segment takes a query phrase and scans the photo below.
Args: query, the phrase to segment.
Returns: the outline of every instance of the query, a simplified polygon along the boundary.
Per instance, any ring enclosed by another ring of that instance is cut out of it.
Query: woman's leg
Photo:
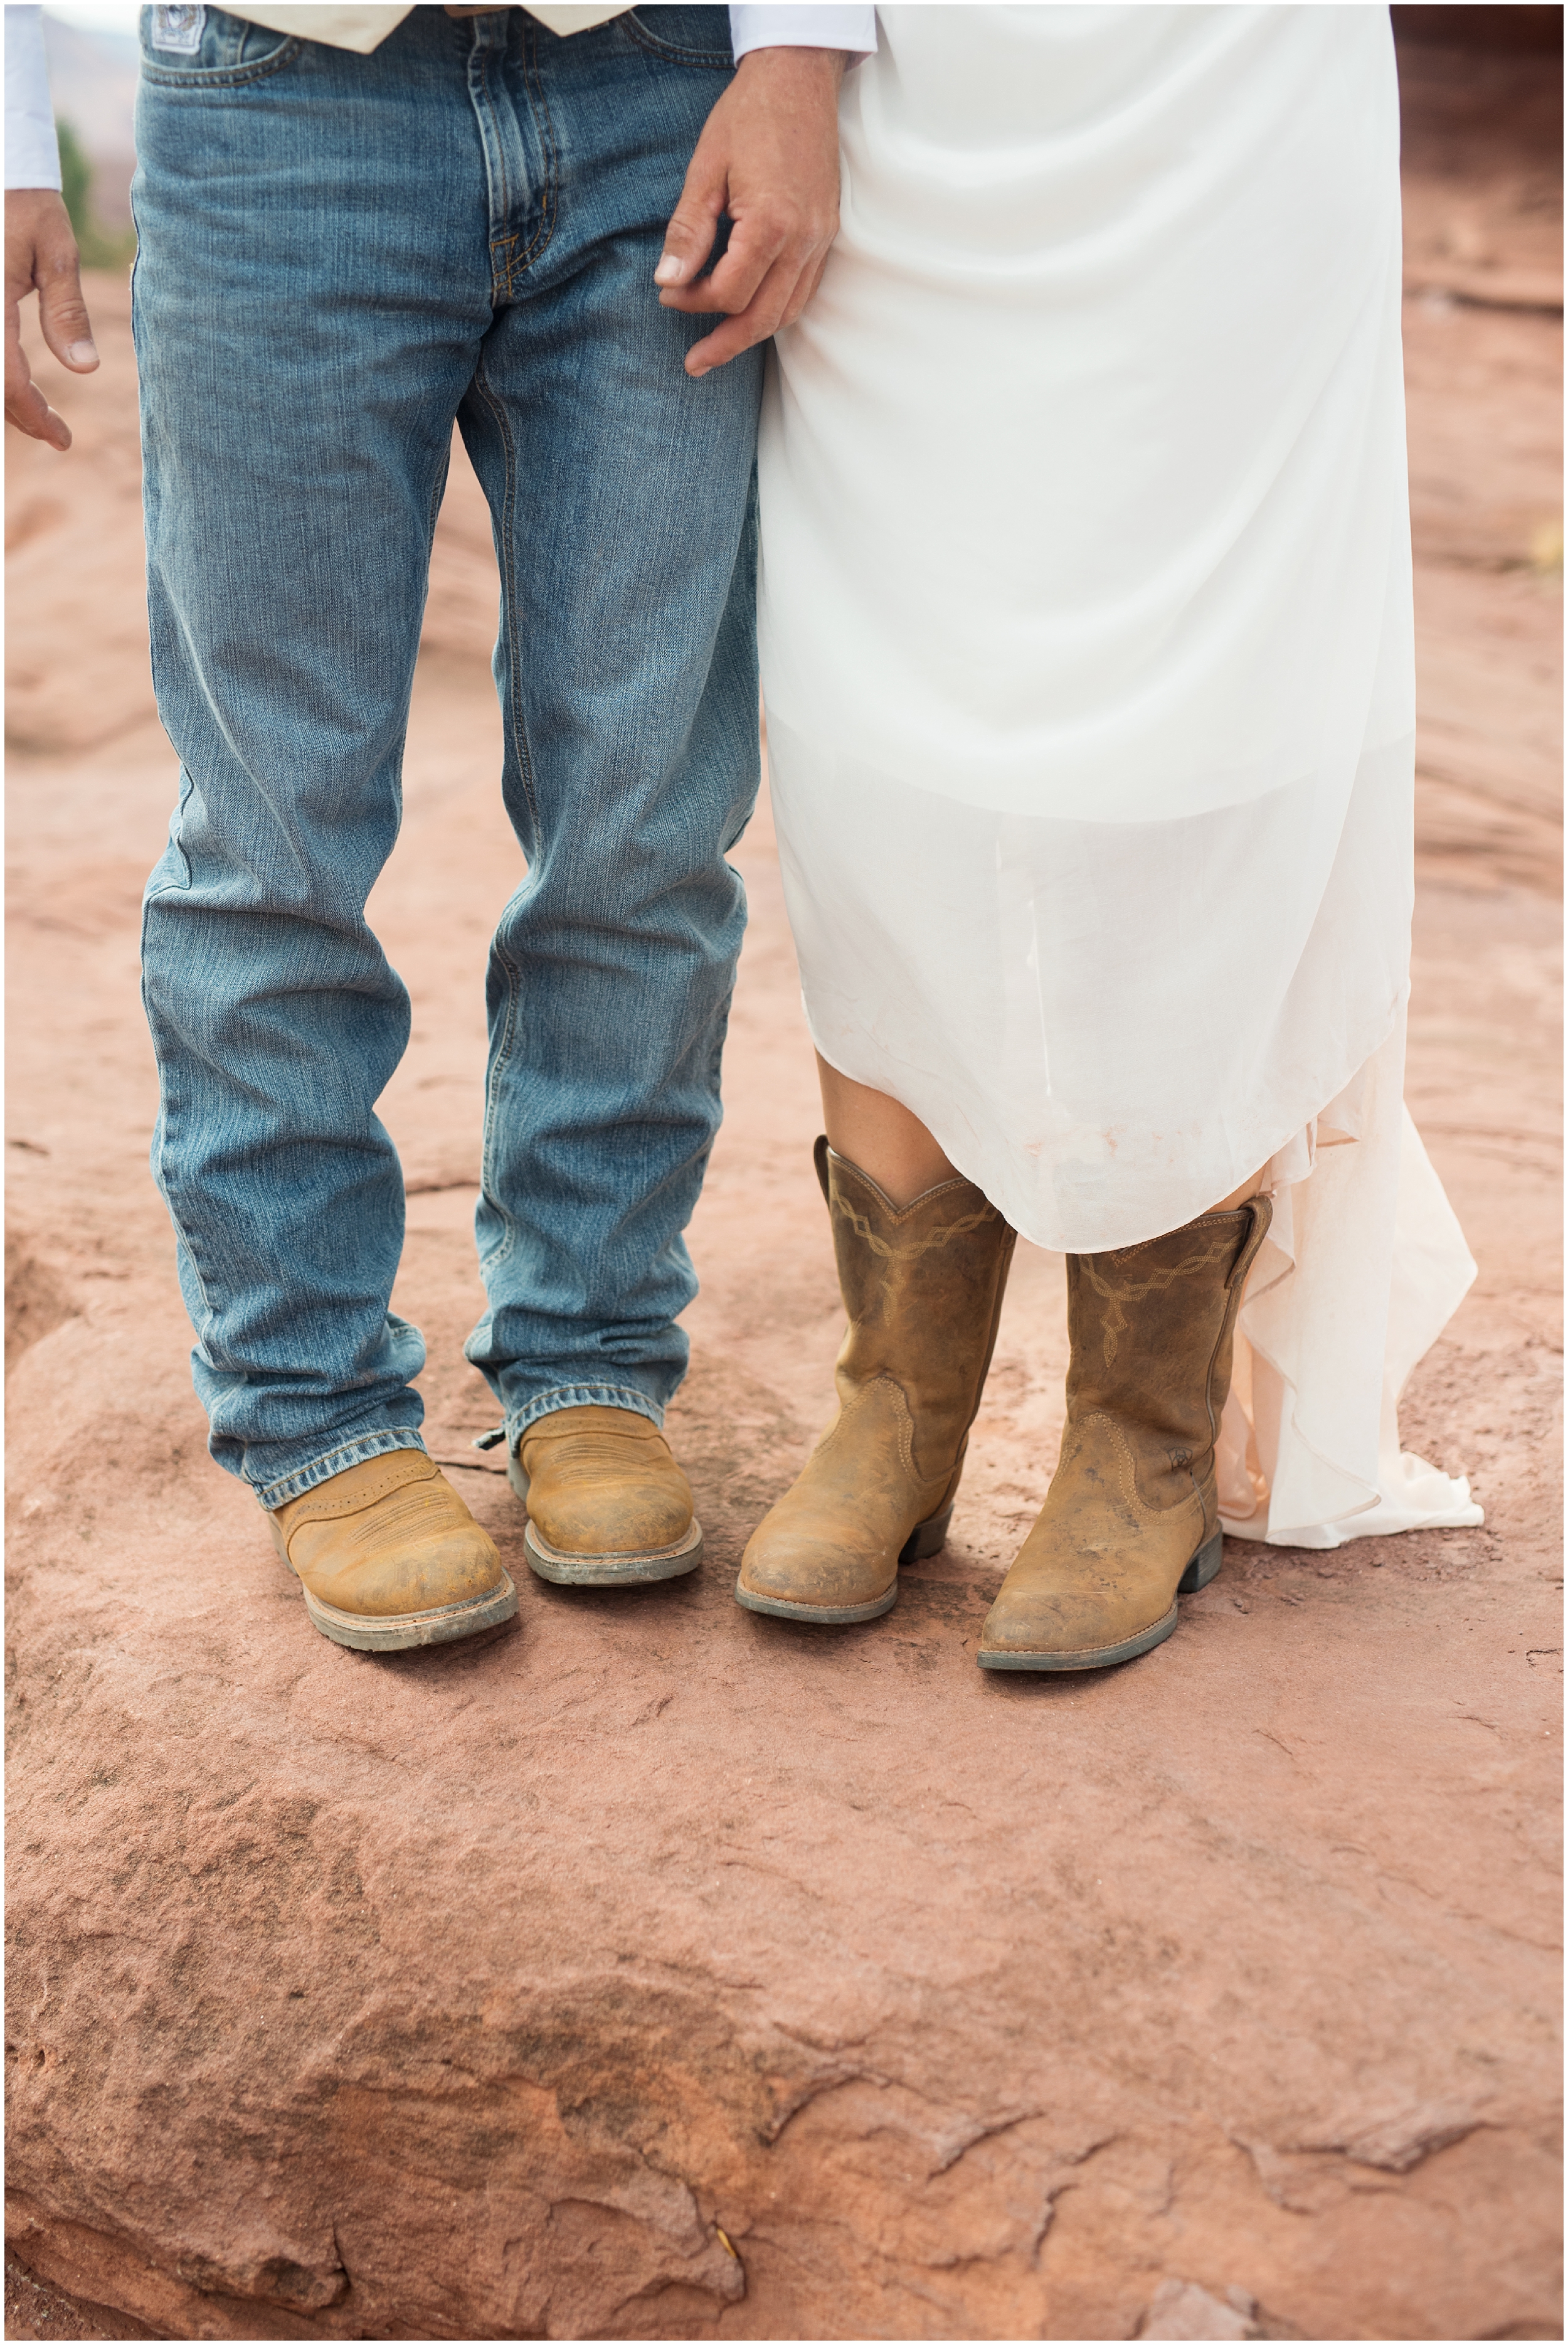
[[[853,1081],[818,1057],[827,1139],[817,1145],[849,1326],[837,1369],[839,1413],[794,1487],[770,1512],[748,1543],[735,1594],[751,1609],[844,1626],[873,1617],[896,1601],[898,1565],[943,1545],[968,1433],[984,1386],[1012,1248],[1012,1231],[908,1109],[870,1087]],[[1073,1405],[1087,1398],[1114,1455],[1088,1460],[1090,1490],[1077,1491],[1071,1472],[1058,1476],[1051,1501],[986,1622],[982,1664],[1009,1669],[1102,1667],[1168,1635],[1176,1617],[1171,1589],[1141,1581],[1198,1586],[1218,1567],[1212,1491],[1212,1439],[1229,1380],[1230,1341],[1244,1273],[1268,1223],[1260,1172],[1193,1223],[1113,1256],[1067,1259],[1073,1365],[1063,1463],[1078,1463]],[[1062,1558],[1061,1546],[1095,1548],[1108,1529],[1111,1548],[1154,1547],[1152,1567],[1107,1574],[1102,1552]],[[1088,1622],[1065,1622],[1086,1561],[1100,1598]],[[1100,1390],[1079,1351],[1103,1352],[1122,1372]],[[1106,1488],[1128,1500],[1101,1525]],[[1174,1487],[1146,1493],[1142,1485],[1166,1477]]]
[[[825,1129],[830,1147],[875,1183],[895,1207],[902,1208],[944,1180],[957,1177],[956,1170],[925,1124],[892,1097],[851,1080],[816,1054]],[[1209,1210],[1215,1213],[1234,1211],[1259,1193],[1264,1168]]]
[[[750,1609],[835,1627],[873,1618],[896,1602],[898,1563],[936,1553],[943,1544],[996,1330],[1015,1235],[997,1209],[955,1170],[922,1122],[892,1099],[820,1065],[828,1138],[817,1142],[816,1167],[826,1200],[848,1327],[837,1364],[838,1414],[793,1487],[770,1511],[747,1545],[735,1594]]]
[[[1208,1210],[1211,1213],[1222,1213],[1236,1210],[1259,1193],[1266,1165],[1235,1190],[1225,1199]]]
[[[893,1098],[844,1076],[818,1055],[817,1061],[826,1134],[831,1149],[875,1183],[899,1210],[944,1181],[956,1177],[955,1169],[923,1122]]]
[[[1048,1670],[1095,1670],[1124,1662],[1163,1640],[1178,1625],[1178,1596],[1203,1588],[1219,1568],[1222,1550],[1214,1451],[1229,1386],[1235,1328],[1247,1276],[1269,1228],[1272,1201],[1259,1190],[1259,1173],[1207,1214],[1144,1244],[1088,1255],[1068,1254],[1066,1261],[1070,1346],[1067,1420],[1058,1463],[1045,1504],[984,1623],[977,1659],[984,1669]]]

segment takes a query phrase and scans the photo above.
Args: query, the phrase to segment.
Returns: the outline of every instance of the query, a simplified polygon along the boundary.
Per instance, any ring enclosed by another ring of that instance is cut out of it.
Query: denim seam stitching
[[[562,1395],[590,1392],[615,1395],[617,1400],[633,1404],[633,1413],[642,1414],[663,1429],[663,1415],[661,1406],[642,1389],[589,1378],[580,1378],[573,1382],[548,1387],[506,1412],[508,1426],[517,1424],[520,1437],[544,1416],[555,1412],[540,1408],[539,1404]],[[525,1412],[531,1412],[525,1423],[521,1421]],[[651,1414],[656,1408],[660,1413],[656,1417]]]
[[[515,299],[513,278],[546,249],[553,237],[558,185],[553,126],[544,96],[531,30],[522,28],[521,65],[531,113],[541,131],[546,163],[541,198],[541,221],[538,232],[520,254],[514,249],[520,240],[517,232],[488,239],[491,274],[491,301]],[[511,209],[511,196],[507,177],[505,145],[490,83],[491,51],[479,56],[479,87],[475,96],[476,105],[481,101],[490,119],[491,140],[496,153],[500,184],[500,218],[504,220]],[[498,255],[507,253],[504,268],[498,267]]]
[[[320,1454],[306,1466],[295,1468],[291,1473],[274,1477],[274,1481],[291,1479],[300,1473],[312,1470],[359,1447],[363,1442],[370,1440],[391,1440],[396,1447],[416,1447],[422,1450],[424,1447],[422,1433],[416,1427],[384,1427],[369,1429]]]
[[[470,51],[470,76],[477,68],[477,89],[470,84],[470,95],[477,112],[481,106],[489,122],[490,146],[494,152],[498,179],[498,217],[503,221],[511,210],[511,197],[507,171],[505,139],[501,136],[498,112],[491,93],[490,81],[491,52],[475,47]],[[495,254],[498,248],[515,241],[515,238],[489,238],[491,270],[491,299],[494,304],[497,293]]]
[[[514,254],[507,267],[507,298],[512,298],[512,272],[528,269],[552,241],[559,182],[557,175],[558,152],[542,77],[539,70],[537,39],[531,27],[522,27],[522,69],[530,107],[541,135],[545,161],[544,183],[541,200],[541,222],[537,235],[520,255]]]
[[[415,1427],[384,1427],[370,1430],[338,1446],[304,1465],[275,1477],[266,1485],[252,1485],[260,1496],[262,1491],[296,1479],[360,1447],[364,1441],[390,1442],[392,1447],[375,1452],[359,1462],[373,1462],[374,1457],[396,1454],[397,1449],[414,1448],[429,1456],[421,1431]]]

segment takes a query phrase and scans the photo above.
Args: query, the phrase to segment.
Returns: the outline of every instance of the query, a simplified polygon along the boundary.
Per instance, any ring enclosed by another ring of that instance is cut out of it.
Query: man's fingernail
[[[683,265],[679,259],[672,255],[666,255],[661,260],[654,272],[654,283],[662,285],[671,285],[679,281],[683,273]]]
[[[96,363],[99,356],[95,344],[90,339],[79,340],[70,345],[67,355],[72,363],[80,366],[85,366]]]

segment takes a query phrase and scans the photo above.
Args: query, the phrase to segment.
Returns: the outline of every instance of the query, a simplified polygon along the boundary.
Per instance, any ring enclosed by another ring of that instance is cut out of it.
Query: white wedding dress
[[[1475,1274],[1457,1223],[1401,1103],[1412,867],[1412,623],[1401,352],[1397,83],[1386,8],[943,5],[882,8],[879,50],[845,82],[843,227],[814,303],[776,342],[761,447],[763,661],[775,819],[812,1034],[831,1064],[905,1104],[1027,1239],[1081,1253],[1134,1244],[1186,1223],[1268,1164],[1276,1217],[1249,1287],[1219,1463],[1227,1528],[1300,1546],[1481,1517],[1464,1484],[1400,1451],[1394,1400]]]

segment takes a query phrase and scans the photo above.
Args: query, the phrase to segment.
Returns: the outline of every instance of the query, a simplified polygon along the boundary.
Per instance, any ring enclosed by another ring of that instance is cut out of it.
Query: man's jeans
[[[687,1362],[676,1316],[696,1292],[683,1238],[720,1117],[717,1077],[745,902],[725,856],[750,817],[758,781],[754,462],[762,352],[692,382],[681,360],[709,323],[660,309],[651,278],[694,143],[732,69],[724,8],[665,6],[561,39],[516,7],[462,21],[421,5],[369,57],[289,37],[216,11],[144,11],[134,317],[142,384],[152,649],[160,714],[182,762],[179,802],[145,903],[145,995],[162,1079],[153,1166],[172,1215],[213,1455],[275,1508],[357,1462],[420,1442],[422,1339],[388,1308],[404,1233],[401,1172],[375,1107],[409,1041],[410,997],[365,923],[365,902],[398,835],[405,722],[454,415],[491,506],[504,596],[495,668],[505,723],[504,800],[530,867],[492,940],[480,1250],[489,1306],[467,1349],[502,1402],[510,1439],[551,1409],[599,1402],[660,1418]]]

